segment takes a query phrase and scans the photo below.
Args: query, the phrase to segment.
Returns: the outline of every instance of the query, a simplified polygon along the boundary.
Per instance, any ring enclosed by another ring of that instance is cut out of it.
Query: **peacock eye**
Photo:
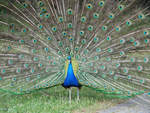
[[[80,42],[83,44],[87,43],[86,42],[86,40],[84,39]]]
[[[95,56],[94,59],[95,60],[99,60],[99,56]]]
[[[125,43],[125,39],[121,39],[120,42],[120,44],[124,44]]]
[[[49,36],[47,38],[47,40],[51,41],[49,40],[53,39]]]
[[[11,46],[8,46],[8,51],[9,51],[13,48]]]
[[[140,13],[139,15],[138,13],[138,18],[140,19],[144,19],[145,18],[144,14]]]
[[[110,19],[113,19],[114,18],[114,14],[112,13],[110,13],[109,16]]]
[[[65,48],[66,52],[69,52],[71,50],[69,49],[71,48],[67,47]]]
[[[111,39],[110,35],[109,37],[108,35],[106,38],[107,41],[110,41]]]
[[[104,1],[100,1],[99,4],[100,7],[104,6]]]
[[[61,55],[62,55],[62,51],[58,51],[58,54]]]
[[[43,12],[47,10],[45,8],[41,8],[42,13]]]
[[[28,4],[24,3],[23,6],[25,8],[29,7],[28,6]]]
[[[38,26],[40,30],[41,29],[44,27],[41,25]]]
[[[143,67],[139,65],[137,68],[138,71],[142,71],[143,69]]]
[[[150,42],[148,41],[150,40],[146,39],[143,41],[147,44]]]
[[[40,7],[44,6],[44,3],[41,1],[38,2],[38,3]]]
[[[84,31],[80,31],[80,36],[84,36]]]
[[[65,32],[62,32],[63,37],[64,36],[67,36],[67,32],[63,31]]]
[[[86,22],[86,17],[84,16],[82,17],[81,18],[81,22]]]
[[[59,47],[62,47],[63,46],[63,42],[61,40],[58,44]]]
[[[67,15],[72,15],[73,14],[73,10],[72,9],[68,9],[67,13],[69,14]]]
[[[124,51],[121,51],[120,54],[122,56],[125,54]]]
[[[102,30],[105,31],[107,30],[107,26],[102,26]]]
[[[24,43],[24,40],[19,40],[19,43]]]
[[[126,23],[128,26],[132,25],[132,23],[129,19]]]
[[[5,74],[6,72],[6,70],[5,69],[1,69],[1,74]]]
[[[116,66],[118,69],[120,67],[120,63],[117,63]]]
[[[117,26],[116,29],[117,33],[118,32],[121,30],[120,26]]]
[[[149,31],[145,30],[144,32],[144,36],[145,36],[149,35]]]
[[[43,16],[43,14],[38,15],[42,18]]]
[[[77,51],[80,49],[77,47],[74,49]]]
[[[94,37],[93,41],[96,43],[100,40],[99,39],[98,37]]]
[[[49,49],[48,48],[44,48],[45,52],[48,52]]]
[[[91,25],[89,25],[88,28],[89,31],[93,31],[93,26]]]
[[[52,31],[55,32],[57,31],[57,28],[56,27],[52,27]]]
[[[51,56],[47,56],[47,59],[50,60],[51,60]]]
[[[112,54],[113,50],[112,48],[108,48],[107,50],[110,54],[111,52]]]
[[[39,60],[38,57],[34,57],[33,60],[34,61],[38,61]]]
[[[33,43],[37,43],[37,39],[36,41],[34,38]]]
[[[23,32],[25,33],[27,31],[24,27]]]
[[[96,20],[97,19],[99,18],[99,14],[98,13],[94,13],[93,16]]]
[[[46,13],[45,15],[45,19],[46,17],[48,19],[50,16],[50,14]]]
[[[59,22],[63,22],[63,17],[59,17]]]
[[[87,4],[86,6],[88,9],[92,9],[93,8],[92,4],[88,3],[90,4]]]
[[[119,5],[118,7],[121,12],[124,8],[124,6],[123,5]]]
[[[10,31],[13,33],[16,31],[13,29]]]
[[[72,28],[73,27],[72,23],[69,23],[68,26],[68,28]]]
[[[96,48],[96,52],[99,52],[97,53],[101,52],[101,48]]]
[[[13,76],[12,81],[16,81],[17,80],[15,76],[14,78]]]
[[[40,63],[39,65],[38,63],[38,67],[42,67],[44,65]]]

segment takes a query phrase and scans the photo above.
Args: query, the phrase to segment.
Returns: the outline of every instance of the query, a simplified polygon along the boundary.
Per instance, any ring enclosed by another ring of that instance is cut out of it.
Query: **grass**
[[[102,94],[91,89],[84,87],[81,89],[80,94],[80,100],[81,101],[77,102],[76,97],[76,89],[73,89],[72,96],[72,102],[73,103],[69,104],[68,99],[68,91],[60,86],[58,87],[51,88],[43,91],[45,92],[45,91],[50,95],[45,94],[42,92],[43,90],[35,93],[23,95],[10,95],[5,96],[2,98],[0,98],[0,113],[95,113],[101,109],[105,109],[111,106],[113,106],[117,104],[122,101],[120,99],[116,99],[105,97],[106,96]]]

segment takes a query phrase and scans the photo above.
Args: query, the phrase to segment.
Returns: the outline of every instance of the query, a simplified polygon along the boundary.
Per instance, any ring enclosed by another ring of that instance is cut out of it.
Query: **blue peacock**
[[[77,98],[79,101],[79,90],[82,87],[88,87],[105,94],[106,95],[111,97],[128,98],[150,92],[150,11],[147,6],[143,6],[141,0],[0,0],[0,92],[7,94],[13,94],[20,95],[37,91],[41,89],[50,88],[56,86],[61,85],[65,88],[69,88],[69,97],[71,101],[71,87],[77,87]]]

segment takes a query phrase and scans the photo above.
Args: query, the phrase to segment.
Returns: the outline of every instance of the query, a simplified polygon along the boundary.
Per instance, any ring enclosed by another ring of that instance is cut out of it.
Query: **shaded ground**
[[[112,107],[108,109],[97,112],[98,113],[150,113],[150,96],[149,96],[145,94],[139,97],[137,97],[133,99],[131,99],[121,104],[119,104],[116,106]]]

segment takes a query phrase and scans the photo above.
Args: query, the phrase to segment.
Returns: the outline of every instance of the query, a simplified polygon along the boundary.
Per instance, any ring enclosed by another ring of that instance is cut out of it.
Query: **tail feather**
[[[9,0],[0,0],[0,9],[3,11],[0,14],[0,70],[1,70],[0,77],[0,90],[18,93],[23,93],[37,89],[58,85],[64,82],[67,69],[65,69],[68,55],[76,59],[76,64],[80,65],[78,66],[73,65],[76,72],[76,75],[81,85],[90,87],[109,95],[119,97],[129,97],[140,94],[145,92],[149,92],[150,86],[149,52],[149,43],[150,29],[149,25],[150,21],[149,17],[150,13],[147,7],[143,8],[138,0],[33,0],[35,1]]]

